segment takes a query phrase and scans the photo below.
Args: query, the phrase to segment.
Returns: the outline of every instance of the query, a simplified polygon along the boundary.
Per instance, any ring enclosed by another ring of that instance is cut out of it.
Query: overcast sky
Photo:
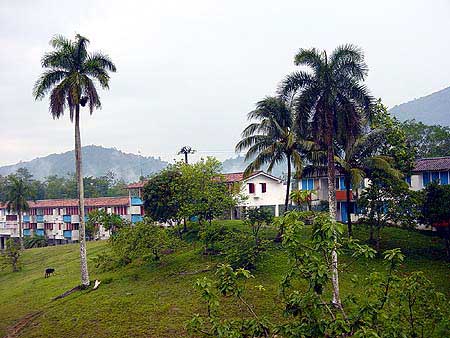
[[[90,117],[85,111],[82,117],[82,141],[84,145],[93,144],[119,148],[123,151],[157,156],[170,161],[182,145],[190,145],[199,151],[197,156],[214,155],[222,159],[233,156],[233,147],[246,123],[246,113],[254,107],[255,102],[267,95],[273,94],[279,81],[294,68],[293,57],[300,47],[315,47],[330,50],[342,43],[353,43],[363,48],[370,70],[367,84],[375,97],[381,97],[389,107],[441,89],[450,85],[450,0],[322,1],[265,1],[197,0],[161,1],[31,1],[0,0],[0,150],[0,166],[56,152],[63,152],[73,148],[73,128],[67,116],[54,121],[48,111],[48,100],[34,102],[31,88],[41,72],[40,57],[50,49],[48,42],[53,35],[61,34],[71,38],[78,32],[91,40],[90,50],[100,50],[110,55],[119,70],[111,76],[110,91],[100,91],[103,108]]]

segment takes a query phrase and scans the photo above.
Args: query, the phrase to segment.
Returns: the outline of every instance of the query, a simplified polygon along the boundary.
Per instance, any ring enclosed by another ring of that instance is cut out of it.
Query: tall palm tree
[[[298,170],[302,165],[301,147],[307,141],[300,141],[300,136],[294,129],[294,114],[290,106],[285,100],[275,97],[267,97],[257,103],[256,108],[248,114],[248,119],[258,121],[252,123],[243,130],[242,134],[242,138],[235,147],[237,152],[247,150],[245,160],[252,160],[245,170],[244,176],[247,176],[253,172],[259,170],[263,165],[268,164],[267,172],[271,172],[274,166],[285,161],[287,162],[287,184],[284,211],[286,213],[289,202],[289,196],[292,172],[292,166]]]
[[[292,97],[295,103],[297,114],[304,121],[311,121],[312,129],[318,143],[327,151],[327,165],[329,212],[332,219],[336,219],[336,200],[334,146],[336,137],[344,132],[350,135],[360,132],[362,122],[370,115],[373,98],[369,94],[367,89],[362,83],[366,77],[368,70],[362,51],[353,45],[343,45],[336,48],[329,57],[326,51],[320,51],[314,48],[310,49],[301,49],[295,57],[295,65],[308,67],[288,75],[282,83],[280,89],[281,97]],[[337,267],[338,263],[337,252],[332,250],[332,267],[333,301],[337,306],[341,306],[339,287],[338,271]]]
[[[74,41],[58,35],[49,41],[54,50],[45,54],[41,61],[42,67],[46,69],[39,79],[35,83],[33,95],[37,101],[41,99],[50,92],[50,111],[54,119],[62,116],[66,108],[69,108],[70,120],[75,122],[75,152],[76,172],[78,191],[80,224],[79,231],[81,271],[81,280],[83,288],[89,286],[90,282],[87,264],[85,234],[85,223],[84,194],[81,151],[80,124],[80,107],[88,106],[91,115],[94,109],[102,107],[94,81],[99,84],[102,89],[109,89],[109,72],[116,72],[116,67],[108,56],[99,52],[91,53],[87,52],[88,39],[80,35],[76,35]]]
[[[23,226],[22,222],[23,216],[23,212],[29,211],[29,205],[27,199],[32,197],[31,186],[22,178],[14,175],[10,175],[7,179],[5,199],[5,204],[8,211],[12,211],[18,214],[19,234],[20,241],[20,245],[22,250],[24,249],[23,234]]]

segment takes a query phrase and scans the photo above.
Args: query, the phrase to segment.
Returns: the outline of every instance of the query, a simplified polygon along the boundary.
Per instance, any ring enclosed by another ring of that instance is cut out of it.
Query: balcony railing
[[[141,198],[137,197],[131,197],[131,205],[134,206],[139,206],[143,205],[143,200],[142,202]]]

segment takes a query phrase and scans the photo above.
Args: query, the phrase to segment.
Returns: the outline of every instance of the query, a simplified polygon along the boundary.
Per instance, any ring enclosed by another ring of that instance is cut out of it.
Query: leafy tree
[[[222,177],[220,173],[221,167],[221,163],[213,158],[209,157],[205,160],[201,160],[193,164],[186,164],[179,161],[175,166],[176,170],[181,174],[177,179],[172,181],[172,187],[179,205],[178,212],[178,219],[190,219],[193,217],[197,217],[200,224],[207,220],[211,224],[213,219],[224,215],[224,213],[235,206],[240,196],[235,194],[233,190],[229,189],[226,183],[222,181]]]
[[[425,195],[422,210],[423,220],[425,223],[435,227],[438,234],[445,240],[447,257],[450,261],[450,185],[440,185],[435,182],[431,182],[425,189]]]
[[[450,326],[448,306],[444,295],[436,290],[420,271],[405,275],[400,272],[399,268],[404,258],[399,249],[384,251],[383,257],[386,268],[384,273],[375,272],[361,276],[354,275],[351,282],[355,285],[363,286],[366,291],[361,297],[351,292],[338,307],[332,299],[329,291],[333,272],[331,257],[337,240],[340,253],[347,252],[353,259],[340,269],[345,270],[360,258],[373,259],[375,252],[372,248],[353,239],[343,239],[343,226],[324,213],[315,216],[311,237],[305,238],[303,217],[309,217],[309,213],[292,211],[281,217],[286,225],[283,243],[291,265],[281,281],[279,307],[283,308],[283,316],[274,316],[270,319],[262,317],[254,304],[250,304],[246,298],[247,293],[254,292],[246,282],[253,277],[248,270],[234,269],[228,265],[219,265],[213,280],[206,277],[197,280],[195,285],[198,290],[207,310],[205,315],[195,314],[187,326],[194,335],[221,337],[410,337],[444,337]],[[221,310],[223,298],[231,298],[241,314],[240,318],[225,319]],[[260,285],[255,288],[260,291],[264,291],[264,287]]]
[[[329,212],[332,218],[336,219],[335,154],[334,148],[335,142],[343,133],[349,136],[359,135],[364,122],[369,118],[372,112],[372,99],[362,81],[366,78],[368,70],[363,53],[360,49],[352,45],[344,45],[336,48],[329,57],[327,52],[314,49],[301,49],[295,57],[295,64],[299,66],[306,66],[309,70],[301,70],[293,73],[286,77],[281,86],[280,93],[283,97],[293,98],[294,105],[300,125],[307,121],[311,122],[314,139],[327,152],[327,165]],[[334,268],[333,277],[333,287],[334,301],[338,306],[340,303],[338,273],[338,257],[335,249],[332,258]]]
[[[252,123],[243,130],[242,135],[242,139],[236,146],[236,151],[240,152],[247,149],[245,160],[252,160],[245,170],[246,176],[260,169],[263,165],[268,164],[267,172],[271,172],[273,168],[276,164],[283,163],[286,159],[287,165],[287,182],[285,204],[285,212],[287,211],[289,200],[289,194],[291,182],[291,175],[292,167],[299,169],[302,162],[301,147],[306,145],[306,140],[305,142],[295,128],[295,116],[290,103],[280,98],[272,97],[268,97],[257,103],[256,108],[248,114],[248,119],[258,121]]]
[[[244,222],[250,226],[254,238],[256,248],[260,244],[259,234],[260,230],[263,225],[267,226],[271,224],[273,220],[273,216],[270,210],[266,208],[250,208],[246,210],[244,216],[245,220]]]
[[[144,187],[143,192],[144,208],[148,216],[152,219],[156,221],[165,223],[174,221],[179,224],[179,212],[180,202],[178,201],[177,190],[175,187],[181,174],[175,167],[170,166],[164,170],[150,178]]]
[[[145,222],[140,222],[133,225],[128,225],[124,226],[117,231],[115,235],[110,238],[111,247],[114,254],[123,265],[128,264],[137,259],[141,259],[145,261],[159,261],[161,257],[161,252],[166,249],[173,249],[177,243],[174,238],[169,237],[167,229],[151,223]]]
[[[389,173],[382,170],[375,169],[369,174],[370,184],[361,194],[360,203],[363,212],[370,227],[370,241],[374,242],[374,231],[376,231],[375,242],[377,252],[380,252],[380,236],[382,228],[392,225],[413,228],[418,225],[420,217],[421,193],[410,190],[407,183],[399,176],[393,172]]]
[[[89,39],[77,34],[74,42],[62,36],[56,36],[51,39],[50,43],[54,50],[44,55],[41,61],[42,67],[46,69],[39,79],[35,83],[33,94],[36,100],[42,99],[50,91],[50,111],[53,118],[59,118],[64,114],[64,110],[68,107],[71,121],[75,120],[75,156],[80,218],[79,238],[80,246],[81,274],[81,283],[84,288],[90,285],[87,261],[85,237],[84,192],[82,169],[80,129],[80,108],[88,104],[90,113],[96,108],[101,108],[101,102],[94,81],[98,82],[103,89],[108,89],[110,76],[107,71],[116,72],[116,67],[108,56],[98,52],[89,54],[87,50]]]
[[[21,258],[22,250],[21,245],[15,241],[15,240],[11,238],[6,240],[6,245],[4,253],[0,253],[1,262],[3,267],[10,266],[11,266],[13,272],[17,272],[19,271],[21,267],[21,263],[20,258]]]
[[[415,150],[415,154],[418,158],[450,156],[450,127],[438,125],[427,125],[419,121],[413,119],[401,123],[401,127],[407,137],[408,141]]]
[[[293,202],[298,206],[300,207],[304,204],[306,204],[308,212],[312,210],[311,202],[312,198],[312,194],[316,193],[315,192],[314,190],[295,190],[291,192],[290,197]]]
[[[106,231],[111,231],[113,236],[121,227],[125,226],[126,222],[120,215],[108,213],[106,210],[102,209],[92,210],[88,215],[88,220],[86,224],[86,236],[91,239],[96,238],[99,230],[98,226],[101,224]]]
[[[344,181],[346,192],[347,214],[347,220],[348,236],[352,237],[352,231],[351,210],[350,206],[351,200],[351,187],[353,186],[358,194],[358,189],[364,182],[364,178],[368,176],[372,171],[377,170],[384,171],[394,176],[401,177],[401,173],[396,170],[393,166],[393,162],[391,158],[380,153],[380,146],[385,142],[386,129],[380,130],[373,130],[365,134],[359,135],[355,138],[346,138],[344,146],[340,148],[336,157],[336,167],[344,176]]]
[[[6,188],[5,201],[6,207],[8,211],[12,211],[18,214],[19,235],[20,241],[20,245],[21,249],[24,249],[23,234],[23,226],[22,221],[23,213],[30,209],[29,208],[28,199],[32,198],[32,193],[30,184],[21,177],[13,175],[9,175]]]
[[[415,155],[414,149],[408,141],[407,136],[400,122],[396,118],[391,116],[386,107],[382,103],[379,99],[372,110],[374,111],[371,123],[371,128],[383,131],[384,142],[381,143],[378,149],[378,154],[390,157],[393,161],[394,168],[400,171],[405,175],[409,175],[414,167]]]

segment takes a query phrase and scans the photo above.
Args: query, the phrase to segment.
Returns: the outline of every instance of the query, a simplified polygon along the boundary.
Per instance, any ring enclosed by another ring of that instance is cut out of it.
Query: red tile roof
[[[433,171],[450,170],[450,157],[436,157],[434,158],[426,158],[420,159],[415,162],[415,166],[413,170],[414,172],[429,171]]]
[[[244,173],[243,172],[240,172],[236,173],[226,173],[221,175],[222,180],[227,183],[232,183],[242,181],[244,177]]]
[[[103,207],[122,206],[129,205],[129,196],[124,196],[122,197],[110,197],[88,198],[85,199],[85,207]],[[28,201],[30,208],[41,208],[64,207],[74,207],[78,206],[78,199],[50,199],[46,200]]]
[[[143,181],[137,182],[129,184],[126,188],[127,189],[134,189],[143,188],[146,183],[149,181],[145,180]]]

